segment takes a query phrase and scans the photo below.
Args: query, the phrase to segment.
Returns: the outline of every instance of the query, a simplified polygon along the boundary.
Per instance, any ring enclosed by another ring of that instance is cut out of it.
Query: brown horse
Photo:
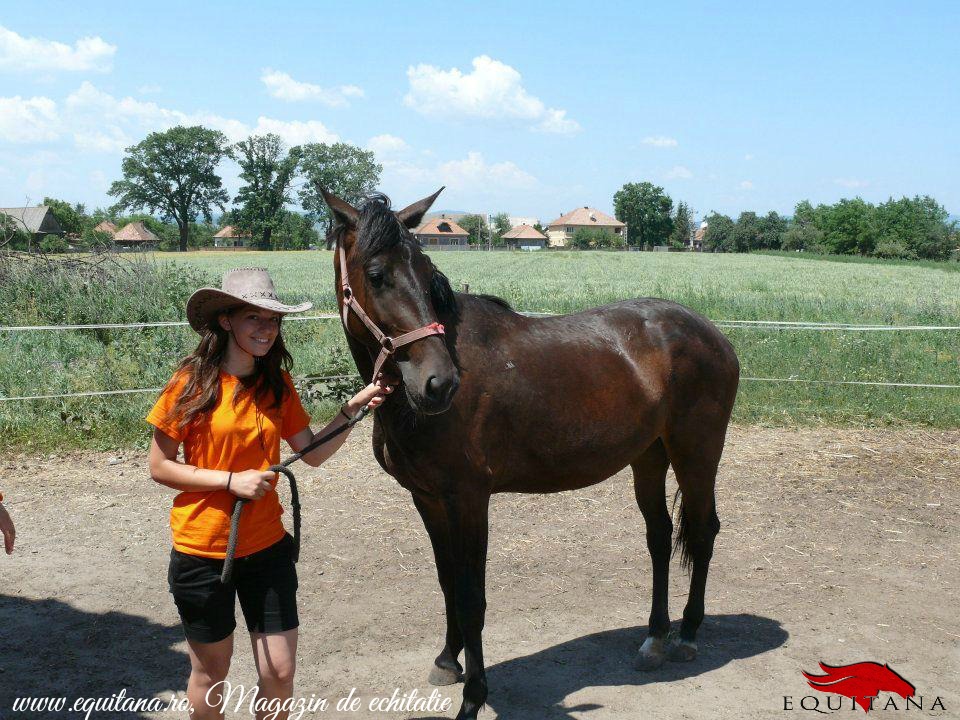
[[[372,196],[360,210],[324,192],[336,220],[332,238],[342,249],[354,298],[380,331],[392,337],[440,321],[446,330],[396,349],[383,370],[402,379],[403,392],[394,392],[375,413],[373,451],[381,466],[410,492],[431,540],[446,607],[446,641],[430,672],[430,682],[441,686],[465,679],[459,718],[475,718],[488,696],[482,649],[489,497],[498,492],[546,493],[582,488],[605,480],[630,464],[653,565],[652,605],[647,636],[639,651],[637,667],[651,670],[667,660],[692,660],[696,655],[695,636],[704,616],[705,586],[718,524],[713,488],[739,380],[739,363],[730,343],[710,321],[678,303],[650,298],[629,300],[565,316],[533,318],[520,315],[497,297],[456,293],[411,236],[437,194],[395,213],[384,196]],[[665,492],[665,477],[672,464],[682,497],[676,543],[685,566],[692,566],[690,590],[677,640],[669,639],[668,578],[673,526]],[[361,376],[369,383],[381,346],[355,312],[347,311],[345,327],[348,343]],[[335,259],[337,297],[343,310],[340,262]],[[464,650],[465,673],[457,659]]]

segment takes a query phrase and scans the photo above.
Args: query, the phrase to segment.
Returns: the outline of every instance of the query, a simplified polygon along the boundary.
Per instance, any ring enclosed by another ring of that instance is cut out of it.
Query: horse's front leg
[[[455,600],[455,581],[453,555],[448,524],[446,507],[438,498],[413,493],[414,503],[423,521],[431,541],[435,557],[438,577],[444,597],[447,628],[445,644],[429,673],[428,682],[433,685],[442,686],[456,683],[462,678],[463,669],[458,660],[464,645],[457,618]]]
[[[457,716],[457,720],[475,720],[480,709],[485,704],[488,691],[483,658],[482,641],[486,604],[485,593],[485,569],[487,552],[489,495],[478,492],[463,491],[443,498],[449,522],[451,544],[453,549],[456,616],[463,639],[465,655],[465,682],[463,694],[463,703]]]

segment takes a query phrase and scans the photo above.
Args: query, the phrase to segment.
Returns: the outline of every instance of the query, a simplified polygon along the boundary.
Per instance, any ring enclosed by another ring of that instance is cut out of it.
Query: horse
[[[635,497],[646,524],[646,539],[653,566],[652,601],[647,633],[634,663],[639,670],[653,670],[667,661],[691,661],[697,656],[696,634],[704,616],[705,587],[719,521],[716,511],[715,481],[739,381],[739,363],[732,345],[710,321],[683,305],[657,298],[630,299],[564,316],[530,317],[517,313],[500,297],[457,293],[411,235],[441,191],[394,212],[386,195],[372,194],[359,209],[320,188],[333,217],[335,287],[348,346],[361,376],[369,383],[378,367],[400,385],[374,413],[373,452],[380,466],[410,493],[433,547],[446,613],[446,637],[427,679],[433,686],[465,682],[458,719],[475,720],[488,695],[482,645],[486,606],[485,587],[489,501],[493,492],[549,493],[583,488],[603,481],[629,465],[633,470]],[[678,550],[691,582],[678,637],[669,634],[668,577],[671,556]],[[669,466],[674,467],[680,500],[676,541],[664,485]],[[420,336],[399,347],[391,341],[416,329]]]

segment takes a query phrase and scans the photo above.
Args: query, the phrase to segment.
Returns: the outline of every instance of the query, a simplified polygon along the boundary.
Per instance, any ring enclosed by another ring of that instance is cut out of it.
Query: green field
[[[658,296],[685,304],[714,320],[778,320],[903,325],[960,325],[960,276],[955,265],[922,263],[856,263],[776,255],[580,252],[513,253],[439,252],[432,257],[458,290],[467,282],[472,293],[498,294],[519,310],[564,313],[632,297]],[[737,349],[744,377],[760,377],[960,384],[960,331],[922,332],[793,331],[725,328]],[[7,333],[8,352],[0,363],[0,395],[8,396],[161,386],[177,359],[191,349],[197,338],[187,327],[131,330]],[[735,413],[736,422],[794,426],[799,424],[960,426],[960,390],[743,382]],[[102,446],[143,442],[145,428],[138,422],[153,399],[150,394],[94,399],[0,402],[0,427],[6,444],[46,447],[53,436],[73,445]],[[156,256],[157,263],[181,262],[215,285],[224,269],[257,264],[269,268],[284,299],[312,299],[318,312],[334,311],[332,252],[208,253]],[[337,321],[289,322],[284,330],[295,359],[295,376],[354,372]],[[149,319],[174,319],[181,315],[185,291],[159,302],[149,318],[132,316],[123,303],[105,304],[91,321],[89,307],[77,318],[68,304],[50,322],[124,322]],[[329,412],[345,387],[311,386],[312,409],[318,416]],[[16,323],[40,322],[24,311]],[[32,313],[42,320],[45,308],[37,306]]]

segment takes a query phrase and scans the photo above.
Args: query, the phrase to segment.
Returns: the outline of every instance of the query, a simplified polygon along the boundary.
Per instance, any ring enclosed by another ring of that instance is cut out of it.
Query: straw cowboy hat
[[[193,329],[202,334],[208,329],[212,320],[220,313],[237,306],[246,304],[283,314],[303,312],[313,307],[312,302],[306,302],[295,305],[284,304],[278,299],[273,282],[265,268],[252,267],[234,269],[224,273],[221,289],[207,287],[199,289],[189,298],[186,309],[188,322]]]

